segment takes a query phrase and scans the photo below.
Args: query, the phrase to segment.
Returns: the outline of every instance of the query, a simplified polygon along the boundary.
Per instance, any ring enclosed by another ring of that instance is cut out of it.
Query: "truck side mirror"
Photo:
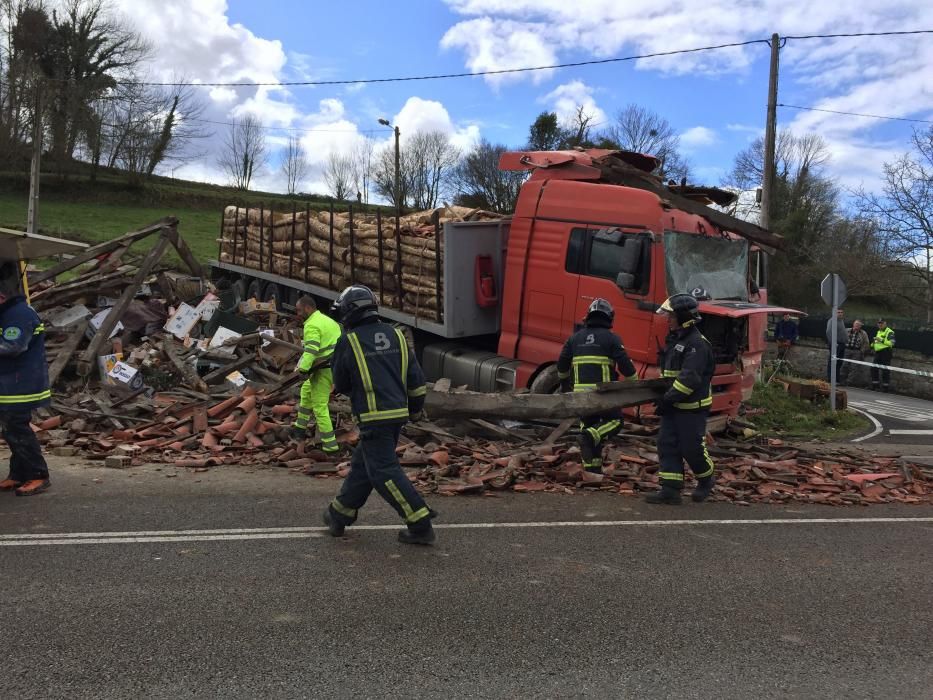
[[[623,272],[617,273],[616,282],[617,286],[624,291],[625,290],[631,290],[636,288],[636,279],[634,274]]]
[[[645,241],[643,238],[630,237],[625,240],[620,262],[620,272],[629,274],[633,276],[637,273],[640,267],[642,256],[642,252]]]

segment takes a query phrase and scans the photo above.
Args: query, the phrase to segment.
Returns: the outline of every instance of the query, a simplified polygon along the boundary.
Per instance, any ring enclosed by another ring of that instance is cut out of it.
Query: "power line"
[[[933,124],[933,120],[907,118],[883,115],[867,114],[811,107],[803,106],[791,105],[779,103],[778,106],[781,107],[800,110],[820,112],[849,116],[909,122]]]
[[[790,40],[803,40],[816,39],[839,38],[862,37],[893,36],[929,34],[933,34],[933,30],[910,30],[906,31],[867,32],[853,33],[823,34],[792,36],[785,36],[781,39]]]
[[[376,129],[360,130],[342,129],[310,128],[275,126],[271,126],[260,124],[259,127],[268,130],[277,130],[310,133],[315,133],[319,132],[328,133],[358,133],[363,134],[382,133],[383,130]],[[188,121],[192,121],[217,125],[234,127],[238,125],[237,122],[228,122],[212,120],[200,118],[189,118]]]

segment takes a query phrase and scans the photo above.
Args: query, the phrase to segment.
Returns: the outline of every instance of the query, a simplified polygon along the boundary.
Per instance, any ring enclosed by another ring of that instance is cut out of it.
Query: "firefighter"
[[[324,521],[333,537],[341,537],[347,526],[352,525],[373,489],[396,510],[408,527],[397,535],[402,543],[430,545],[435,541],[435,535],[431,522],[434,515],[401,468],[396,455],[396,449],[402,426],[411,416],[422,412],[426,394],[424,375],[402,332],[380,320],[377,314],[377,301],[372,291],[361,284],[345,288],[334,303],[334,314],[347,331],[337,343],[333,358],[334,391],[348,396],[360,431],[360,442],[353,454],[350,471],[337,495],[324,513]]]
[[[882,318],[877,321],[878,329],[874,337],[871,347],[874,354],[873,366],[871,368],[871,378],[873,390],[878,390],[880,381],[882,390],[886,392],[890,391],[890,371],[888,367],[891,363],[895,341],[894,331],[888,326],[886,320]]]
[[[20,293],[15,264],[5,263],[0,268],[0,431],[10,450],[9,476],[0,483],[0,491],[12,491],[18,496],[29,496],[38,494],[50,488],[49,470],[41,452],[41,447],[30,425],[32,410],[49,404],[51,398],[45,353],[44,326],[36,313]]]
[[[615,381],[620,374],[628,379],[636,379],[636,371],[619,338],[611,329],[614,319],[614,309],[608,301],[597,297],[589,306],[583,328],[573,334],[565,343],[558,360],[557,367],[563,390],[571,389],[575,392],[593,391],[600,382]],[[580,448],[584,469],[589,472],[602,473],[602,444],[622,428],[621,412],[616,412],[583,417],[580,423]]]
[[[656,404],[656,411],[661,417],[658,445],[660,490],[646,497],[647,503],[679,505],[684,481],[684,460],[689,465],[698,483],[692,495],[694,502],[703,502],[710,494],[714,485],[714,465],[705,444],[707,418],[712,401],[711,382],[714,371],[714,358],[710,344],[695,325],[701,319],[696,298],[688,294],[675,294],[665,301],[657,312],[668,314],[669,332],[661,364],[662,377],[674,377],[673,385]]]
[[[301,385],[299,409],[292,430],[292,438],[305,440],[310,416],[314,415],[323,450],[327,453],[338,453],[339,449],[329,409],[329,400],[333,385],[332,372],[327,361],[332,355],[341,333],[339,324],[320,311],[311,297],[303,296],[296,303],[296,314],[304,321],[303,334],[303,352],[296,369],[308,378]]]

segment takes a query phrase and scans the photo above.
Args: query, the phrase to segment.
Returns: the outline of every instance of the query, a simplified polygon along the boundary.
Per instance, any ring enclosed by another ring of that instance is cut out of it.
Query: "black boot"
[[[696,488],[691,495],[692,501],[699,503],[705,501],[712,493],[715,483],[715,478],[711,476],[699,480]]]
[[[663,485],[660,490],[650,494],[646,497],[645,502],[651,504],[681,505],[682,501],[681,490],[668,485]]]
[[[403,543],[421,545],[431,545],[436,541],[436,536],[433,527],[429,526],[426,530],[414,531],[409,529],[403,530],[398,533],[398,540]]]
[[[343,537],[345,533],[345,526],[341,523],[338,522],[331,512],[330,506],[328,506],[323,515],[323,522],[328,528],[329,534],[333,537]]]

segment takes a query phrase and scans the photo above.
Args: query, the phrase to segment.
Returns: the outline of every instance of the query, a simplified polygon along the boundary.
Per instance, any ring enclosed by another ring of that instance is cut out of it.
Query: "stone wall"
[[[800,339],[797,345],[792,347],[789,361],[795,374],[800,377],[825,380],[829,349],[824,343],[809,339]],[[929,400],[933,400],[933,379],[919,376],[900,373],[891,371],[891,390],[896,393]],[[892,366],[924,371],[933,373],[933,362],[920,353],[895,349]],[[850,365],[850,375],[847,384],[854,387],[871,388],[869,367]],[[776,343],[769,342],[765,357],[765,362],[773,362],[776,358]],[[864,360],[869,362],[873,356],[869,355]]]

